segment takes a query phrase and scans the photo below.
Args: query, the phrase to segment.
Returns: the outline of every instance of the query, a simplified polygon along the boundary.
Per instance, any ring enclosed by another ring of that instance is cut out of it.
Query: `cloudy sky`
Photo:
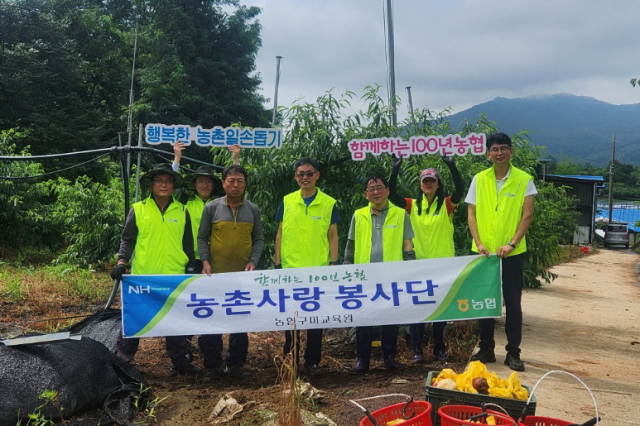
[[[640,78],[640,1],[631,0],[391,0],[394,22],[396,93],[403,99],[398,114],[400,121],[406,116],[408,103],[405,87],[410,86],[414,108],[429,108],[436,112],[448,107],[458,112],[477,104],[489,101],[498,96],[511,98],[562,93],[589,96],[614,104],[640,103],[640,88],[630,86],[629,79]],[[258,6],[263,9],[259,19],[262,26],[262,45],[257,60],[257,70],[262,78],[263,95],[274,101],[277,55],[282,56],[278,104],[287,107],[300,97],[311,102],[331,88],[338,95],[349,89],[361,95],[365,86],[374,83],[383,84],[382,95],[386,97],[388,76],[386,55],[385,10],[386,0],[241,0],[241,4]]]

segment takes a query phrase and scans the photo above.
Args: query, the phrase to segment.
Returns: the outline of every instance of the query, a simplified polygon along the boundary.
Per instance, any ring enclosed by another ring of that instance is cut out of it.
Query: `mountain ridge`
[[[550,95],[536,95],[520,98],[497,97],[490,101],[476,105],[463,111],[447,116],[445,120],[450,121],[454,129],[459,129],[465,121],[474,122],[483,112],[490,121],[495,122],[500,130],[511,135],[526,129],[533,145],[546,147],[547,154],[556,158],[568,157],[582,164],[587,163],[600,167],[605,166],[611,159],[612,136],[616,135],[616,158],[619,162],[640,166],[640,103],[632,104],[614,105],[591,97],[562,93]]]

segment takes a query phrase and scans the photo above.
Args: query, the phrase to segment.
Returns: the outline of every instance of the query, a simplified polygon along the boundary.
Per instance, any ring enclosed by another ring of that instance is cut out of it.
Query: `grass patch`
[[[583,253],[583,247],[588,247],[589,253],[593,253],[597,251],[597,247],[595,245],[589,246],[567,245],[559,245],[559,258],[557,264],[567,263],[574,259],[581,257],[587,253]]]
[[[95,306],[102,306],[108,298],[113,284],[107,272],[80,269],[74,266],[65,265],[47,266],[22,265],[17,261],[2,261],[0,265],[0,305],[4,306],[0,315],[0,321],[17,323],[33,330],[49,333],[54,332],[79,320],[70,318],[96,311]]]

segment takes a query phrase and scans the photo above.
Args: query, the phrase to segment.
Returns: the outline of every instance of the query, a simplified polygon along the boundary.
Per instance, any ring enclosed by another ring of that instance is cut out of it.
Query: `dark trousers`
[[[522,290],[524,283],[524,254],[520,254],[502,259],[502,287],[505,309],[506,307],[505,330],[507,341],[505,348],[508,353],[519,354],[522,337],[522,325],[523,319],[521,303]],[[493,318],[487,318],[478,320],[480,335],[480,349],[495,349],[494,330],[495,322]]]
[[[167,336],[165,339],[167,353],[172,362],[173,368],[179,368],[191,363],[192,359],[191,336]],[[134,358],[139,346],[139,338],[129,338],[125,339],[121,334],[117,342],[117,355],[121,358],[128,362]]]
[[[357,357],[367,365],[369,364],[371,351],[371,345],[373,338],[374,326],[364,326],[360,327],[356,327],[356,343]],[[397,350],[398,325],[385,325],[381,327],[381,341],[383,361],[396,356]]]
[[[217,334],[213,335],[203,335],[198,338],[198,344],[203,356],[205,368],[220,368],[225,363],[228,367],[238,366],[242,367],[246,361],[248,350],[248,337],[247,333],[234,333],[229,335],[229,343],[227,353],[223,362],[222,354],[223,350],[223,344],[222,335]]]
[[[197,274],[201,274],[203,269],[203,262],[199,258],[194,260],[194,273]]]
[[[307,341],[304,356],[304,366],[307,368],[320,363],[321,359],[322,345],[323,329],[308,329],[306,332]],[[285,356],[289,354],[293,347],[293,333],[288,330],[285,333],[285,342],[283,352]],[[300,331],[296,330],[296,339],[295,343],[297,350],[296,364],[299,363],[300,343]]]
[[[222,355],[223,349],[223,344],[222,335],[218,334],[210,335],[203,335],[198,338],[198,344],[202,354],[205,368],[220,368],[225,364],[230,367],[237,366],[241,367],[245,364],[248,352],[248,333],[234,333],[229,335],[229,344],[227,353],[223,361]],[[203,264],[200,259],[196,259],[195,268],[196,273],[202,273]]]
[[[422,353],[422,343],[424,336],[426,323],[416,323],[409,326],[410,335],[414,354]],[[432,322],[432,335],[434,346],[433,350],[434,354],[440,351],[445,351],[444,332],[446,326],[446,322]]]

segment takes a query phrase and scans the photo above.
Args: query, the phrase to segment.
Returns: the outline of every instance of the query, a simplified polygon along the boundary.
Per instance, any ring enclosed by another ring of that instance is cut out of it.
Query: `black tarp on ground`
[[[89,337],[105,345],[112,353],[116,354],[116,344],[121,332],[121,324],[122,318],[120,309],[104,309],[61,331],[68,331],[74,334],[80,334],[84,336]]]
[[[89,426],[113,424],[132,425],[131,421],[136,414],[133,402],[139,395],[141,388],[147,389],[145,380],[137,369],[118,358],[104,344],[86,336],[95,330],[110,342],[119,332],[119,319],[115,336],[110,325],[100,325],[100,314],[84,321],[90,325],[80,330],[84,337],[80,340],[68,340],[30,345],[12,346],[0,345],[0,426],[15,426],[20,417],[24,418],[44,402],[37,397],[46,390],[58,391],[58,405],[47,404],[40,412],[47,418],[60,419],[59,407],[63,407],[62,415],[64,419],[74,418],[70,425]],[[108,324],[114,320],[113,316],[106,315]]]

